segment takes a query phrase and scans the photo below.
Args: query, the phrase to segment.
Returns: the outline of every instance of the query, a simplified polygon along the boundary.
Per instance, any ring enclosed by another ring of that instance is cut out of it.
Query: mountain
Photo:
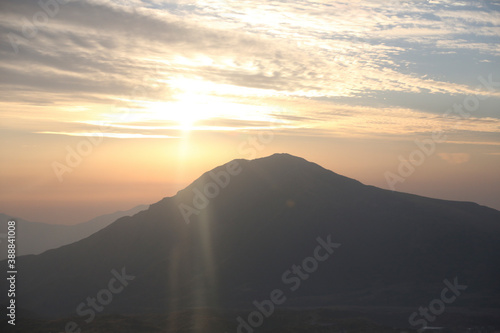
[[[17,256],[32,254],[39,254],[48,250],[72,243],[87,237],[105,227],[121,217],[133,215],[149,207],[145,205],[141,205],[126,211],[120,211],[100,216],[85,222],[74,225],[61,225],[32,222],[19,218],[0,213],[0,260],[7,259],[7,244],[6,240],[8,221],[12,220],[16,221],[17,237]]]
[[[337,307],[407,308],[414,311],[445,295],[448,307],[469,307],[475,309],[500,309],[500,211],[473,203],[441,200],[380,189],[334,173],[304,159],[286,154],[276,154],[268,157],[254,160],[235,160],[204,174],[185,189],[130,217],[123,217],[90,237],[45,253],[18,258],[17,301],[23,309],[48,317],[73,316],[78,326],[92,322],[95,314],[116,313],[142,314],[171,312],[204,307],[223,309],[261,309],[272,300],[277,308]],[[449,285],[454,285],[455,296],[442,291]],[[3,291],[7,287],[5,279],[0,282]]]

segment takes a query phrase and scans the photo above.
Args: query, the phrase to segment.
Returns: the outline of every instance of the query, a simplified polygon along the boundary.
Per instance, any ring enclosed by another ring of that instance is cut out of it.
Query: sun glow
[[[208,103],[198,96],[193,94],[184,94],[179,96],[178,100],[173,102],[159,102],[155,103],[148,108],[148,112],[150,117],[155,120],[171,121],[177,123],[179,129],[185,131],[189,131],[193,130],[196,123],[202,120],[205,120],[217,116],[217,113],[212,104]]]
[[[215,83],[197,79],[178,77],[167,80],[158,80],[177,92],[169,101],[155,101],[124,99],[119,102],[127,106],[118,113],[108,114],[104,118],[108,118],[109,126],[119,128],[127,128],[131,130],[177,130],[187,133],[195,130],[200,131],[223,131],[246,130],[268,128],[276,125],[278,115],[282,112],[281,107],[261,102],[262,96],[258,90],[245,88],[243,92],[231,85]],[[94,122],[85,121],[90,124]]]
[[[261,122],[266,125],[274,118],[269,115],[276,112],[276,110],[268,107],[258,107],[241,103],[236,103],[221,97],[192,94],[187,93],[180,96],[177,101],[171,102],[156,102],[146,107],[148,120],[170,122],[176,123],[175,127],[183,131],[202,130],[212,129],[215,130],[235,130],[241,128],[234,124],[230,125],[230,121],[246,121]],[[222,125],[206,124],[208,119],[220,120],[225,119],[228,123]]]

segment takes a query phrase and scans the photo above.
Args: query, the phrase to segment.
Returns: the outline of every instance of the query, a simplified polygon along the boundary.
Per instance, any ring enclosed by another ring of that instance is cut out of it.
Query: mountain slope
[[[48,316],[75,315],[79,305],[89,297],[95,297],[115,276],[112,270],[135,277],[103,307],[102,312],[156,313],[192,307],[208,306],[252,308],[254,300],[269,299],[271,290],[282,289],[286,298],[285,306],[319,306],[342,305],[377,306],[420,306],[439,296],[445,279],[452,281],[456,276],[460,283],[469,286],[453,305],[483,308],[500,306],[500,260],[496,254],[500,251],[500,212],[477,204],[433,199],[379,189],[339,175],[300,158],[285,154],[277,154],[266,158],[249,161],[236,160],[206,173],[174,197],[166,198],[131,217],[124,217],[86,239],[39,255],[19,258],[18,301],[26,309]],[[282,277],[285,272],[314,254],[319,239],[342,244],[298,284]]]
[[[64,245],[72,243],[87,237],[110,224],[119,218],[125,216],[133,215],[148,208],[144,204],[125,211],[118,211],[113,213],[102,215],[88,221],[74,225],[59,225],[27,221],[25,220],[0,213],[0,234],[7,235],[7,222],[12,220],[16,221],[17,235],[17,256],[32,254],[39,254],[47,250],[57,248]],[[0,260],[7,259],[7,242],[0,235]]]

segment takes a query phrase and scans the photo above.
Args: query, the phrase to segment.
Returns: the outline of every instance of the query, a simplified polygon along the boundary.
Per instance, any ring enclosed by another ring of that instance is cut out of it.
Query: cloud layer
[[[477,78],[491,76],[494,83],[500,81],[500,6],[491,1],[324,1],[178,1],[44,1],[44,9],[36,1],[12,0],[2,2],[0,10],[0,57],[0,88],[3,126],[41,133],[58,133],[66,135],[86,135],[90,125],[100,121],[114,126],[112,137],[177,137],[177,131],[188,126],[202,130],[249,130],[268,126],[279,127],[285,132],[295,129],[314,135],[413,135],[448,126],[443,114],[456,103],[460,104],[468,96],[478,96],[480,104],[471,116],[459,124],[455,122],[451,131],[475,133],[469,141],[482,142],[500,130],[500,115],[495,107],[500,101],[500,85],[485,87]]]

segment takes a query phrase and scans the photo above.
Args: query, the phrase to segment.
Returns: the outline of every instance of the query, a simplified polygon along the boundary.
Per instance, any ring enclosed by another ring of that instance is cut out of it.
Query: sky
[[[241,1],[41,0],[0,0],[0,211],[32,221],[62,224],[76,224],[99,215],[155,202],[173,195],[208,170],[237,158],[252,159],[284,151],[369,185],[441,199],[471,201],[500,210],[500,3],[496,1],[281,1],[255,0]]]

